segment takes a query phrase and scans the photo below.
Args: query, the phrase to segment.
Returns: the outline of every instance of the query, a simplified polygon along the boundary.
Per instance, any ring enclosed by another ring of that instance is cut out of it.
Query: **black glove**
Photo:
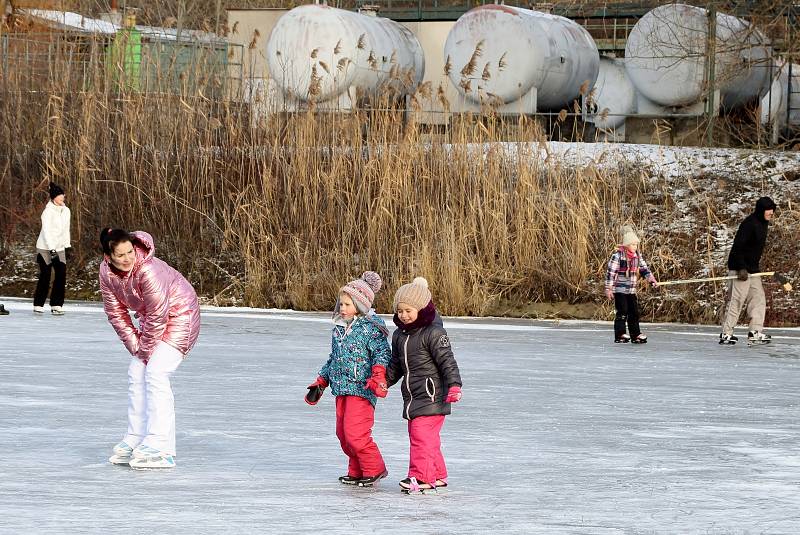
[[[323,394],[324,388],[320,386],[312,385],[308,387],[308,392],[305,397],[305,401],[310,405],[315,405],[319,401]]]
[[[72,248],[70,247],[65,249],[65,258],[67,261],[71,261],[74,255],[73,256]]]
[[[745,269],[739,269],[737,273],[738,280],[743,281],[747,281],[749,277],[749,272]]]
[[[58,252],[55,250],[50,250],[51,261],[52,260],[58,259]]]
[[[315,382],[308,386],[308,392],[305,397],[306,403],[310,405],[316,405],[322,396],[325,388],[328,386],[328,381],[319,375]]]

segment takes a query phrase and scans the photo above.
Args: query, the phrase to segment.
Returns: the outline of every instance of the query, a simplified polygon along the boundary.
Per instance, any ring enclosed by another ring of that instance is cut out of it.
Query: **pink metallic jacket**
[[[137,261],[128,273],[117,270],[105,258],[101,264],[99,276],[105,311],[111,324],[130,353],[146,363],[158,342],[163,341],[186,355],[194,345],[199,334],[200,324],[200,312],[196,294],[192,286],[180,273],[163,261],[155,257],[152,237],[146,232],[139,231],[131,233]],[[140,323],[138,329],[130,317],[129,310],[133,310]]]

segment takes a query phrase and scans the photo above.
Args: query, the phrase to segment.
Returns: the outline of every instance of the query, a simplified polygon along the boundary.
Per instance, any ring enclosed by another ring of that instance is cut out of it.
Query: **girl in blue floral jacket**
[[[385,397],[388,393],[385,376],[386,367],[391,357],[391,350],[387,340],[388,331],[383,321],[372,308],[375,293],[381,288],[382,282],[378,273],[368,271],[362,274],[361,278],[350,282],[340,289],[334,317],[331,352],[316,381],[309,386],[306,402],[314,406],[319,400],[325,388],[330,385],[333,394],[336,398],[336,433],[342,449],[349,459],[348,472],[339,478],[340,483],[365,487],[374,485],[377,481],[387,476],[388,472],[378,447],[371,436],[374,422],[374,408],[378,397]]]

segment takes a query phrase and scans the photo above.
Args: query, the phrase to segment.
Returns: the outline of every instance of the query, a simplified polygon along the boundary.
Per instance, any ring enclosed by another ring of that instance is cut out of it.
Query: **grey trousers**
[[[762,284],[761,277],[750,277],[746,282],[735,279],[729,281],[728,296],[728,307],[722,325],[723,334],[732,334],[737,323],[743,306],[747,304],[747,314],[749,318],[749,331],[754,332],[763,330],[766,307],[766,300]],[[729,271],[729,275],[736,275],[737,271]]]

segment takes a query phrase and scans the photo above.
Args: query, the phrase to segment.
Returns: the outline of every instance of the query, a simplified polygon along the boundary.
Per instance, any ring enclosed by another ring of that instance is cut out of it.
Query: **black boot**
[[[337,479],[339,479],[340,483],[347,485],[357,485],[362,478],[358,476],[344,475],[345,476],[341,476]]]
[[[0,304],[0,315],[9,315],[10,311],[6,310],[3,304]]]
[[[384,478],[388,476],[388,471],[384,470],[383,472],[377,475],[369,477],[364,477],[360,479],[357,483],[359,487],[370,487],[375,485],[379,480]]]

